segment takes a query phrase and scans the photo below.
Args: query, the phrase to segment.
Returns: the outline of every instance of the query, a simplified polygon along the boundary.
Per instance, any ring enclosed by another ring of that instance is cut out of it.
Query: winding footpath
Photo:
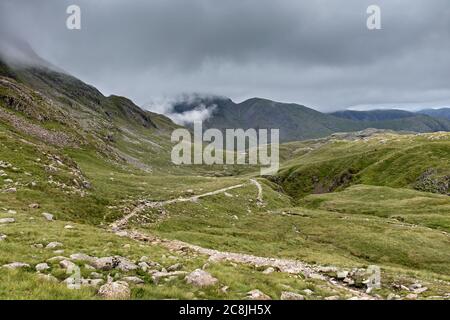
[[[208,256],[210,261],[228,261],[236,263],[251,265],[257,267],[271,267],[280,272],[291,274],[300,274],[308,278],[326,281],[335,287],[346,291],[358,299],[367,300],[375,300],[377,298],[359,290],[353,289],[341,283],[340,283],[325,274],[335,267],[312,265],[296,260],[264,257],[241,253],[229,252],[210,249],[177,240],[164,239],[134,230],[124,230],[130,219],[138,215],[149,208],[161,208],[169,204],[184,202],[194,202],[202,198],[215,195],[246,186],[248,184],[239,184],[203,194],[185,198],[180,198],[163,201],[146,201],[137,206],[132,212],[120,219],[110,225],[110,230],[119,236],[128,238],[151,245],[160,245],[171,251],[176,252],[189,250],[199,254]],[[250,182],[257,187],[258,193],[256,198],[258,205],[263,205],[263,189],[260,183],[255,179],[251,179]]]

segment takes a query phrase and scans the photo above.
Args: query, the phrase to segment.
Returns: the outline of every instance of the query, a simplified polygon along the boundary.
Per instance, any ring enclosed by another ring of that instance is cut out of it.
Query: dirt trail
[[[316,265],[311,265],[297,260],[273,258],[256,256],[248,254],[229,252],[210,249],[177,240],[171,240],[163,239],[134,230],[129,231],[117,231],[116,234],[122,237],[127,237],[131,239],[153,245],[160,245],[172,251],[177,252],[190,250],[200,254],[209,256],[209,260],[214,262],[223,261],[229,261],[237,263],[251,265],[257,267],[272,267],[279,272],[291,274],[300,274],[308,278],[326,281],[333,286],[337,288],[342,289],[348,292],[359,299],[366,300],[375,300],[377,298],[358,290],[350,288],[325,274],[332,269],[338,269],[333,267]]]
[[[130,219],[136,216],[144,211],[149,208],[161,208],[166,205],[177,203],[186,202],[195,202],[199,199],[206,197],[215,195],[239,188],[243,187],[247,184],[239,184],[228,187],[198,195],[186,198],[182,198],[182,197],[174,199],[162,201],[148,201],[146,200],[132,210],[132,212],[111,224],[110,227],[114,230],[118,230],[124,228],[128,223]]]

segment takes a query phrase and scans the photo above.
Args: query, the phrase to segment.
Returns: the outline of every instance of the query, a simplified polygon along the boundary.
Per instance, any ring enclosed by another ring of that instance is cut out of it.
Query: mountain
[[[261,177],[250,167],[192,165],[176,166],[171,163],[171,131],[179,127],[164,116],[142,110],[126,97],[105,96],[94,87],[39,59],[25,46],[16,47],[19,54],[0,61],[0,299],[121,299],[234,300],[260,296],[273,299],[298,298],[307,300],[332,299],[408,299],[419,283],[422,287],[416,298],[448,297],[450,266],[448,233],[450,229],[449,167],[450,133],[400,134],[380,130],[335,134],[326,138],[282,144],[280,148],[281,170],[272,177]],[[252,99],[238,105],[228,99],[209,97],[205,104],[230,127],[238,124],[285,125],[287,134],[319,135],[360,123],[324,114],[302,106]],[[364,266],[377,265],[382,271],[382,289],[372,288]],[[180,104],[174,109],[182,115],[202,103],[192,101],[191,105]],[[412,289],[398,290],[399,283]]]
[[[449,120],[450,120],[450,108],[441,108],[439,109],[427,109],[419,111],[418,112],[418,113],[428,115],[437,118],[443,118]]]
[[[380,121],[400,119],[409,118],[417,116],[416,114],[407,111],[399,110],[391,109],[393,110],[380,110],[360,111],[346,110],[333,112],[331,115],[341,118],[346,119],[360,121]]]
[[[347,132],[363,130],[368,128],[389,129],[400,131],[425,132],[450,131],[450,121],[398,110],[361,112],[353,111],[344,111],[331,114],[322,113],[302,105],[290,103],[281,103],[259,98],[253,98],[238,104],[227,98],[219,97],[209,97],[203,98],[198,96],[193,99],[177,102],[173,107],[173,112],[181,114],[200,108],[210,109],[210,116],[203,122],[204,128],[217,128],[223,130],[227,128],[241,128],[245,129],[252,128],[280,128],[280,140],[286,142],[324,137],[337,132]]]

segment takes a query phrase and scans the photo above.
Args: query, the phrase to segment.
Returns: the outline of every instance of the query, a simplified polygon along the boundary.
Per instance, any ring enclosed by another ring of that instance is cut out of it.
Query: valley
[[[327,127],[317,135],[299,135],[309,140],[285,142],[280,147],[281,168],[277,173],[261,176],[257,166],[222,165],[175,165],[170,160],[172,131],[180,127],[164,116],[143,110],[124,97],[105,96],[96,89],[65,73],[46,67],[25,67],[2,63],[0,82],[0,267],[0,299],[292,299],[300,300],[377,299],[450,299],[450,132],[396,132],[389,130],[353,127],[345,133]],[[380,268],[381,283],[372,284],[370,271],[375,266]],[[254,100],[246,111],[255,109],[261,101]],[[344,125],[347,120],[336,120],[335,125]],[[296,106],[288,105],[297,113]]]

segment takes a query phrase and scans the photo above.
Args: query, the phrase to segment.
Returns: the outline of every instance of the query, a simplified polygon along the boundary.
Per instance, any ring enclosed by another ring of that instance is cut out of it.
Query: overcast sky
[[[329,111],[355,106],[372,108],[392,106],[406,108],[450,106],[450,2],[446,0],[321,0],[312,1],[290,0],[7,0],[0,0],[0,27],[26,38],[39,55],[72,74],[100,89],[106,96],[113,93],[130,97],[139,105],[184,93],[194,92],[227,96],[238,102],[251,97],[262,97],[279,101],[300,103],[322,111]],[[81,7],[81,30],[75,31],[66,29],[66,7],[74,3]],[[382,30],[368,30],[366,26],[367,8],[371,3],[381,6]]]

